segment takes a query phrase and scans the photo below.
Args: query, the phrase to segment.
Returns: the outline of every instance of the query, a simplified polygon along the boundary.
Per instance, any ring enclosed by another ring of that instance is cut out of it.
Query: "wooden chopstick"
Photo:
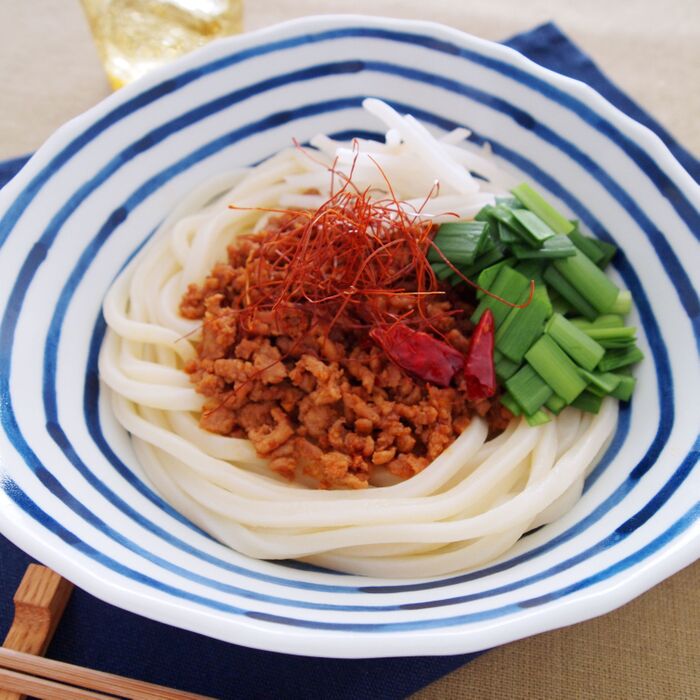
[[[41,656],[45,653],[64,611],[73,589],[72,583],[47,567],[32,563],[28,567],[13,597],[15,612],[13,621],[2,646],[13,650]],[[0,700],[25,700],[26,696],[21,692],[13,692],[0,690]]]
[[[45,679],[5,669],[0,667],[0,700],[6,697],[12,697],[16,694],[30,694],[35,697],[42,698],[49,698],[53,700],[117,700],[115,695],[106,695],[90,690],[82,689]],[[10,692],[4,693],[3,689]]]
[[[206,696],[186,692],[121,676],[74,665],[0,647],[0,687],[11,691],[60,700],[81,700],[91,698],[114,700],[114,696],[131,700],[212,700]],[[43,694],[39,691],[53,690],[54,694]]]
[[[206,696],[189,693],[158,685],[48,659],[41,656],[46,650],[65,608],[73,587],[71,583],[46,567],[35,564],[30,564],[14,596],[15,612],[13,623],[0,650],[0,700],[21,700],[26,694],[52,700],[113,700],[117,697],[132,700],[210,700]]]

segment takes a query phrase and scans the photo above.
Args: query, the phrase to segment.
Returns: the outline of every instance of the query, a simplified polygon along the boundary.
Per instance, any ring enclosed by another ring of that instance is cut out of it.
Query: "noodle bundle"
[[[145,473],[162,496],[198,526],[242,554],[262,559],[299,559],[344,572],[389,578],[437,576],[481,565],[504,553],[525,533],[566,513],[580,496],[584,480],[616,429],[617,401],[607,398],[596,416],[569,407],[544,426],[530,427],[524,419],[514,419],[502,435],[487,441],[488,425],[477,417],[428,467],[406,481],[357,491],[313,490],[275,475],[248,440],[206,432],[197,423],[204,401],[182,368],[195,354],[201,323],[181,317],[177,307],[190,282],[200,283],[236,237],[263,228],[271,215],[261,209],[319,207],[329,189],[329,168],[352,175],[353,184],[385,198],[389,181],[400,204],[439,223],[449,211],[469,219],[514,182],[484,150],[460,143],[469,133],[460,128],[438,140],[411,116],[401,116],[379,100],[366,100],[365,107],[388,126],[385,143],[359,140],[354,146],[321,136],[312,139],[313,158],[299,149],[287,149],[254,168],[217,177],[190,194],[165,221],[150,242],[115,281],[103,304],[108,329],[99,359],[100,376],[110,390],[115,417],[128,432]]]

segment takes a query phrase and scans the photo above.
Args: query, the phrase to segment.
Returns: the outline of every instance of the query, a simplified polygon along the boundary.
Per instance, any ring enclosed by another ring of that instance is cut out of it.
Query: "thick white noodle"
[[[178,315],[178,303],[188,284],[202,281],[236,236],[262,227],[269,216],[251,207],[316,207],[328,198],[331,179],[328,166],[335,161],[337,170],[347,173],[354,163],[353,183],[370,188],[378,199],[389,199],[385,176],[409,211],[440,221],[448,210],[469,218],[513,182],[485,149],[462,143],[470,132],[459,128],[438,140],[414,118],[401,116],[386,104],[369,99],[365,107],[388,127],[386,144],[364,141],[341,143],[322,135],[313,138],[314,159],[291,147],[253,169],[218,176],[185,197],[144,248],[114,282],[103,304],[108,328],[99,359],[101,379],[109,387],[116,419],[129,431],[144,473],[166,500],[203,529],[246,556],[271,559],[297,558],[345,572],[382,577],[422,577],[440,575],[477,566],[504,554],[526,531],[557,518],[571,509],[580,496],[586,476],[614,433],[618,402],[606,398],[599,414],[592,418],[569,407],[545,426],[530,428],[524,420],[515,421],[498,437],[487,442],[486,423],[475,418],[459,438],[424,470],[411,479],[397,483],[387,474],[377,476],[377,482],[391,484],[359,491],[319,491],[286,481],[272,472],[248,441],[204,432],[197,423],[203,401],[181,369],[195,354],[200,325]],[[490,181],[473,178],[470,170]],[[425,201],[436,182],[440,185]]]

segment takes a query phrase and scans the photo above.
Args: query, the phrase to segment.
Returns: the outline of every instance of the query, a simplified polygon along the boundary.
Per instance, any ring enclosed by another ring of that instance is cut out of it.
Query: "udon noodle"
[[[275,475],[247,440],[202,431],[197,422],[204,400],[181,367],[195,356],[200,323],[183,318],[177,308],[188,283],[201,282],[235,237],[263,227],[269,216],[259,208],[317,207],[329,187],[328,166],[334,161],[341,172],[355,159],[354,183],[386,190],[385,175],[404,204],[438,221],[448,209],[469,218],[513,182],[484,149],[461,144],[468,132],[458,129],[438,141],[414,119],[401,116],[382,103],[372,99],[365,105],[389,127],[385,144],[360,140],[354,147],[322,136],[313,139],[314,159],[295,147],[285,150],[256,167],[216,177],[186,197],[114,283],[103,304],[108,329],[99,360],[100,377],[109,388],[116,418],[132,437],[134,449],[149,480],[171,505],[207,532],[242,554],[263,559],[299,559],[340,571],[379,577],[422,577],[440,575],[482,565],[507,551],[525,532],[556,519],[571,509],[581,495],[584,479],[607,444],[617,424],[617,401],[607,398],[596,416],[569,407],[548,423],[534,428],[516,418],[500,436],[488,441],[485,421],[475,417],[454,443],[421,472],[401,483],[355,491],[313,490]],[[426,203],[424,197],[438,179],[441,191]]]

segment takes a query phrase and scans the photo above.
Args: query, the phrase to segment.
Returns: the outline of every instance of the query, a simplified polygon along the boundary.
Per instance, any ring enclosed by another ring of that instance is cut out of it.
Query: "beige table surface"
[[[599,64],[609,77],[660,121],[696,156],[700,155],[700,0],[575,0],[487,0],[483,3],[449,0],[246,0],[245,29],[253,29],[291,18],[318,13],[360,13],[439,21],[488,39],[499,40],[552,19]],[[700,698],[700,563],[696,563],[621,609],[600,618],[497,648],[415,695],[422,700],[462,698],[491,698],[660,699]],[[96,103],[109,92],[77,0],[0,0],[0,159],[34,150],[59,125]]]

